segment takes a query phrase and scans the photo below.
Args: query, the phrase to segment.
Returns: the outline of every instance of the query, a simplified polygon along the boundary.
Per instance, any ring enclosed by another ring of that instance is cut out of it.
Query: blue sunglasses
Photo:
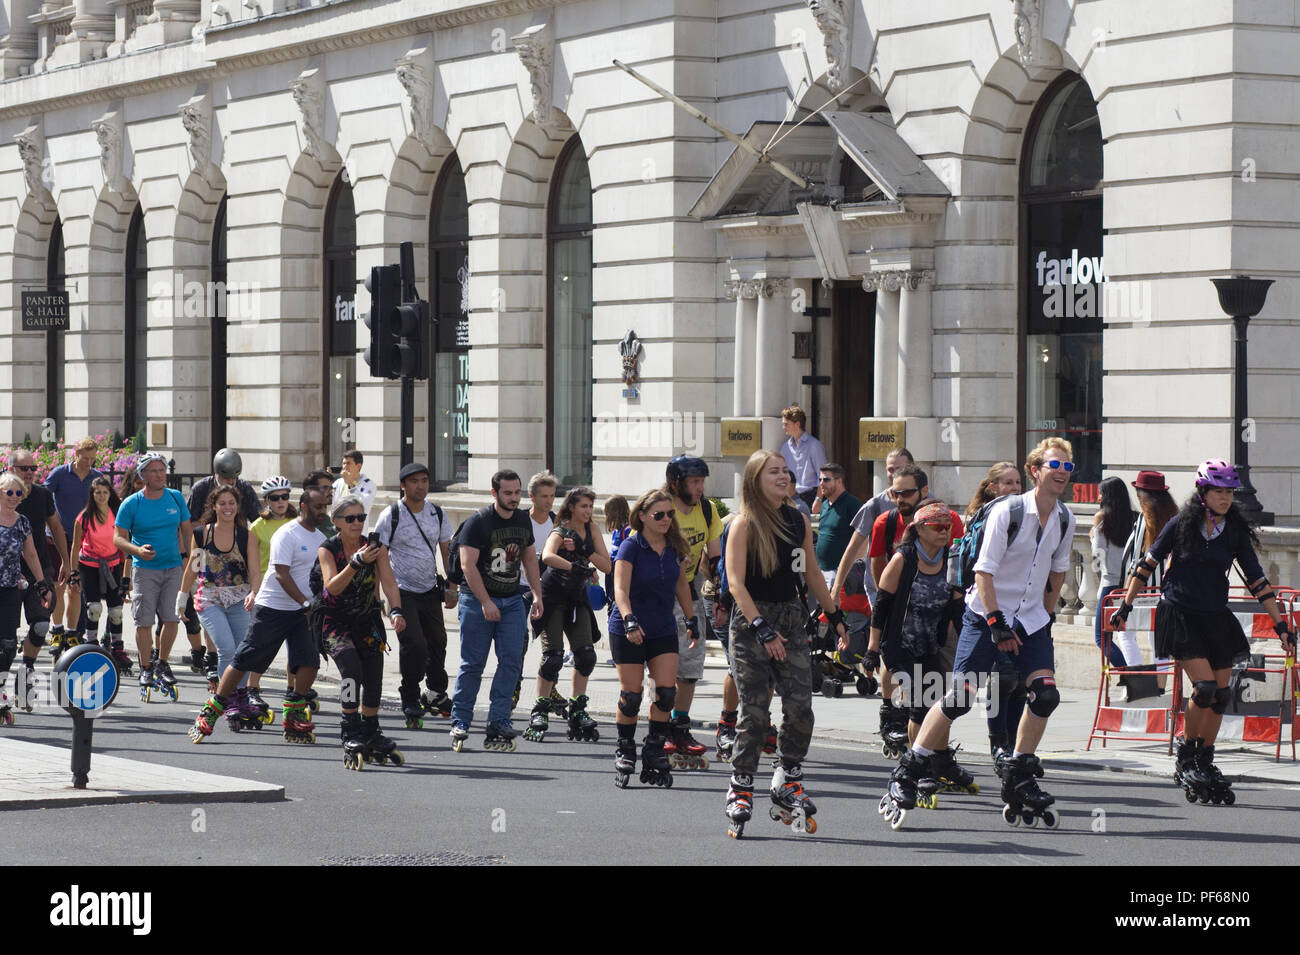
[[[1055,470],[1063,468],[1068,473],[1072,472],[1076,466],[1071,462],[1064,462],[1054,459],[1044,462],[1049,468]]]

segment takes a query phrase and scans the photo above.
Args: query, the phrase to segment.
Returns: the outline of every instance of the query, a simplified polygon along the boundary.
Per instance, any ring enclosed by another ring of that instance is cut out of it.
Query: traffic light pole
[[[413,462],[414,401],[414,378],[404,374],[400,380],[400,466],[404,466]],[[413,245],[410,241],[399,243],[399,265],[401,272],[401,299],[403,303],[411,302],[417,299],[414,277]]]

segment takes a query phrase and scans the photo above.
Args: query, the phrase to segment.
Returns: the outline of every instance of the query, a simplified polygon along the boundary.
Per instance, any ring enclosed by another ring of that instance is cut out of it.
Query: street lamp
[[[1235,500],[1248,522],[1266,526],[1274,523],[1274,515],[1263,510],[1250,479],[1250,470],[1244,420],[1248,417],[1248,391],[1247,328],[1249,320],[1261,311],[1273,280],[1252,278],[1243,274],[1231,278],[1211,280],[1217,289],[1220,305],[1224,312],[1233,318],[1235,329],[1234,399],[1233,412],[1236,431],[1235,440],[1235,460],[1242,486],[1235,491]]]

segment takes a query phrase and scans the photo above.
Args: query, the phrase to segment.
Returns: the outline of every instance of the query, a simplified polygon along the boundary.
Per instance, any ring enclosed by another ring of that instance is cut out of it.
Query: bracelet
[[[350,566],[357,570],[363,569],[364,563],[360,558],[359,552],[351,557],[348,562]]]

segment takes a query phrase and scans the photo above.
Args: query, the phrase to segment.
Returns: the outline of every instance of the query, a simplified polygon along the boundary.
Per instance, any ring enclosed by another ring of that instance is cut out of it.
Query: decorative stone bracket
[[[844,85],[843,69],[848,65],[851,46],[850,32],[852,8],[845,0],[805,0],[822,34],[828,65],[826,87],[833,93],[838,92]]]
[[[120,107],[111,110],[92,122],[91,127],[95,132],[100,150],[100,164],[105,183],[110,191],[120,193],[127,192],[128,183],[125,173],[124,151],[125,143],[125,127]]]
[[[24,178],[29,195],[40,198],[48,198],[53,181],[53,166],[46,154],[46,145],[41,117],[36,117],[31,121],[30,125],[16,135],[15,140],[24,169]]]
[[[412,135],[431,151],[434,147],[434,121],[433,117],[434,101],[435,64],[431,44],[412,50],[397,59],[395,69],[396,77],[406,93]]]
[[[1044,65],[1042,27],[1043,5],[1042,0],[1013,0],[1015,32],[1019,60],[1026,69]]]
[[[303,151],[319,161],[327,158],[332,150],[324,137],[325,117],[325,82],[322,70],[317,67],[310,67],[289,83],[290,90],[299,111],[298,127],[303,141]]]
[[[204,89],[181,106],[178,112],[189,139],[189,151],[193,170],[206,180],[211,181],[211,172],[213,165],[212,134],[213,111],[210,93]]]
[[[533,107],[530,116],[537,125],[547,127],[554,125],[554,111],[552,103],[554,72],[554,32],[549,18],[539,23],[535,23],[511,39],[519,58],[529,75]]]

